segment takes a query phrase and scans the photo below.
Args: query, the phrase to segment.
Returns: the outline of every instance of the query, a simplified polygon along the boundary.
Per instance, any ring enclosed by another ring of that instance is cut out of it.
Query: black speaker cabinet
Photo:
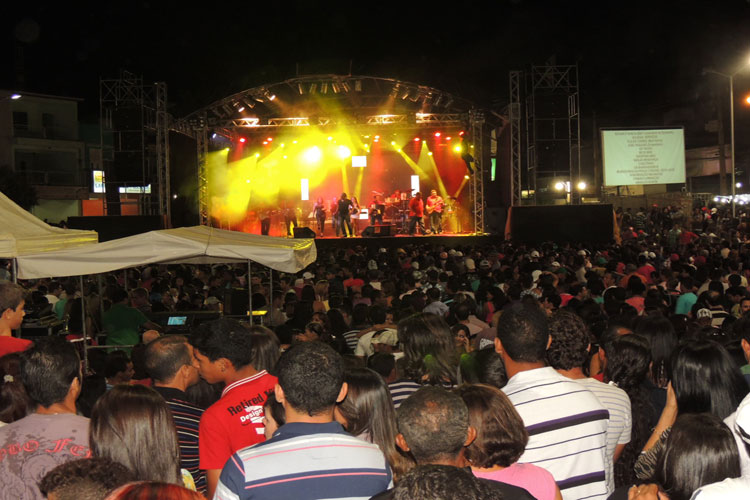
[[[316,238],[316,233],[311,229],[307,227],[294,227],[293,230],[293,238]]]

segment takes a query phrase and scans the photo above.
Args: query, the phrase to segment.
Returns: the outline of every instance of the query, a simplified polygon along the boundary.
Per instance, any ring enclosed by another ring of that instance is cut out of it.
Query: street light
[[[730,131],[731,153],[731,177],[732,199],[732,216],[735,217],[736,213],[736,205],[735,201],[736,193],[736,181],[735,144],[735,131],[734,108],[734,77],[743,70],[750,64],[750,60],[748,60],[734,72],[730,74],[722,73],[708,68],[703,70],[703,74],[710,73],[725,77],[729,80],[730,115]]]

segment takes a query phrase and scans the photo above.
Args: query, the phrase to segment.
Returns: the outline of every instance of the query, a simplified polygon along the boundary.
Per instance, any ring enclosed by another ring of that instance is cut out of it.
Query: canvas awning
[[[23,279],[98,274],[131,267],[163,263],[227,263],[252,261],[279,271],[292,273],[300,271],[316,260],[317,252],[314,239],[290,239],[256,235],[201,226],[188,227],[154,231],[79,248],[18,256],[18,278]]]

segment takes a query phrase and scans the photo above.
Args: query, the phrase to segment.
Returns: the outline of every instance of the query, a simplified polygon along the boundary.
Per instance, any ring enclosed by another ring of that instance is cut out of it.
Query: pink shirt
[[[526,489],[530,494],[539,500],[554,500],[556,492],[556,484],[552,475],[546,470],[540,467],[530,464],[522,464],[516,463],[504,469],[491,472],[483,472],[472,470],[473,474],[478,477],[501,482]]]

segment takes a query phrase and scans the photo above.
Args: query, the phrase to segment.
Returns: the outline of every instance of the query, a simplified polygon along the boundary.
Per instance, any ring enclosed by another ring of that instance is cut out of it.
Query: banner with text
[[[663,128],[661,129],[602,129],[601,133],[604,171],[604,186],[610,186],[685,183],[685,152],[683,128]]]

